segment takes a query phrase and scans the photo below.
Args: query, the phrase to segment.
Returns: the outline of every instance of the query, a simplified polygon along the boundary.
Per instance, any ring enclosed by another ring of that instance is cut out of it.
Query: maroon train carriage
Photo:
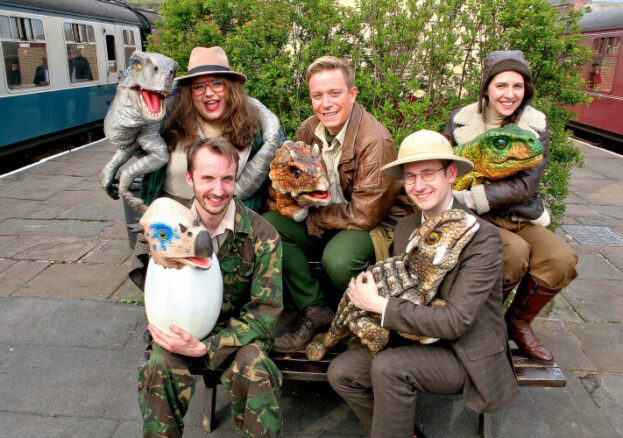
[[[571,128],[590,133],[606,139],[618,142],[623,142],[623,123],[621,119],[623,112],[623,54],[621,48],[621,42],[623,38],[623,7],[619,7],[585,14],[580,23],[582,27],[582,42],[593,49],[592,57],[584,69],[585,91],[593,97],[593,102],[587,106],[579,106],[573,109],[578,113],[576,119],[568,124]]]

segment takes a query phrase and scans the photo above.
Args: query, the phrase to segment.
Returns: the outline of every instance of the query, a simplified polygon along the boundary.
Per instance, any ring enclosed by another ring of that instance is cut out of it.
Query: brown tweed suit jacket
[[[404,299],[390,298],[385,311],[384,328],[440,338],[447,341],[465,368],[468,374],[463,391],[466,406],[478,412],[494,412],[514,398],[519,392],[507,339],[505,322],[503,317],[501,292],[502,286],[503,248],[500,235],[494,226],[478,218],[480,229],[464,249],[455,268],[447,274],[439,288],[438,295],[447,301],[447,305],[434,307],[418,306]],[[410,233],[421,224],[421,213],[402,218],[396,225],[393,255],[404,254]],[[472,213],[455,199],[452,208],[461,208]]]

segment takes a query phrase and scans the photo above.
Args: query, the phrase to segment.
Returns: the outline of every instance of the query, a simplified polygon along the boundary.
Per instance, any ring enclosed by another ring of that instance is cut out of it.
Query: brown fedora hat
[[[176,81],[183,81],[198,76],[207,75],[232,76],[243,84],[247,81],[247,77],[241,73],[233,71],[230,68],[227,56],[224,50],[221,47],[215,46],[210,48],[202,47],[195,47],[190,54],[187,75],[176,78]]]

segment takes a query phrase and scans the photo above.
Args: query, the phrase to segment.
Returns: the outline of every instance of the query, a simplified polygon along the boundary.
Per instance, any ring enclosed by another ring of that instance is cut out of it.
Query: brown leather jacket
[[[397,150],[389,131],[360,105],[355,101],[351,114],[345,137],[338,169],[342,190],[347,203],[335,204],[311,210],[306,220],[308,232],[311,236],[321,237],[324,231],[348,229],[359,230],[370,230],[380,223],[390,213],[396,196],[403,186],[403,182],[385,175],[380,171],[381,167],[397,158]],[[303,122],[297,133],[297,140],[310,144],[316,144],[322,149],[322,141],[313,134],[320,120],[315,115]],[[389,225],[395,223],[395,219],[388,218]],[[406,215],[397,211],[396,216]]]

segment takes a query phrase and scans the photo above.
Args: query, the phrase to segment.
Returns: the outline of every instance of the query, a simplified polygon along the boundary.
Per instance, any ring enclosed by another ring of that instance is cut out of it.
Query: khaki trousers
[[[505,282],[517,281],[529,274],[536,278],[539,282],[550,288],[559,290],[564,288],[578,275],[575,268],[578,260],[577,255],[570,245],[557,235],[544,227],[525,223],[518,224],[505,218],[484,215],[483,219],[495,224],[502,238],[504,249],[504,268],[503,277]]]

